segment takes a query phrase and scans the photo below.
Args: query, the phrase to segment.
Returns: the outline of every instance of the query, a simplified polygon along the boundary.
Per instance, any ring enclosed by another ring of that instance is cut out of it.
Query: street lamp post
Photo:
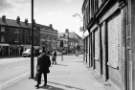
[[[33,49],[34,39],[33,33],[34,31],[33,32],[34,26],[34,0],[31,0],[31,23],[32,21],[31,30],[31,36],[32,34],[31,38],[32,42],[31,43],[31,74],[30,78],[32,78],[33,80],[34,76],[34,52],[33,54],[34,49],[33,51],[34,47]]]

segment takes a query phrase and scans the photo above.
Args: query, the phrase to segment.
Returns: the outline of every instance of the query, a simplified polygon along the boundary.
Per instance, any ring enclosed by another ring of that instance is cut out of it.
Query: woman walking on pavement
[[[57,54],[56,49],[53,53],[52,58],[52,64],[57,64],[56,60]]]
[[[50,71],[49,68],[51,64],[50,58],[45,50],[43,49],[41,54],[39,55],[37,63],[37,83],[36,87],[39,88],[39,86],[41,83],[41,79],[42,73],[44,76],[44,85],[46,88],[47,84],[47,73],[51,72]]]

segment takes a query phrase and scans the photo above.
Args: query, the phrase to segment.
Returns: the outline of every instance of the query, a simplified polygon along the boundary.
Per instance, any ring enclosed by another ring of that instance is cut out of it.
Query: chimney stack
[[[5,22],[6,22],[6,16],[4,14],[2,17],[2,21]]]
[[[53,25],[51,24],[48,26],[51,28],[53,28]]]
[[[28,24],[28,19],[25,19],[25,24]]]
[[[18,15],[16,20],[18,24],[19,22],[20,24],[20,17]]]

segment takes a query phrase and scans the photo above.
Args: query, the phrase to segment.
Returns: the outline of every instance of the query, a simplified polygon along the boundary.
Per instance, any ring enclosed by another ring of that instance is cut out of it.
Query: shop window
[[[120,56],[121,52],[120,53],[121,45],[121,15],[119,15],[117,16],[108,22],[108,65],[114,68],[118,68],[119,66],[118,65],[119,59],[121,55]]]
[[[99,30],[96,30],[95,33],[95,60],[98,60],[99,58],[99,50],[100,52],[99,43]]]

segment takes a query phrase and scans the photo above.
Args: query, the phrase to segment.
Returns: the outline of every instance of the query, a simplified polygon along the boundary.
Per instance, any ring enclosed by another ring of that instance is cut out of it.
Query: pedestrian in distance
[[[50,58],[45,50],[43,49],[40,55],[38,56],[37,61],[37,82],[36,87],[39,88],[39,86],[41,83],[41,79],[42,73],[44,76],[44,87],[48,86],[47,85],[47,74],[50,73],[49,66],[50,68],[51,63]]]
[[[61,61],[65,60],[64,59],[63,57],[64,53],[64,48],[62,48],[61,55]]]
[[[57,64],[56,60],[57,56],[57,54],[56,49],[53,53],[52,58],[52,64]]]
[[[61,52],[61,61],[63,61],[63,52]]]

